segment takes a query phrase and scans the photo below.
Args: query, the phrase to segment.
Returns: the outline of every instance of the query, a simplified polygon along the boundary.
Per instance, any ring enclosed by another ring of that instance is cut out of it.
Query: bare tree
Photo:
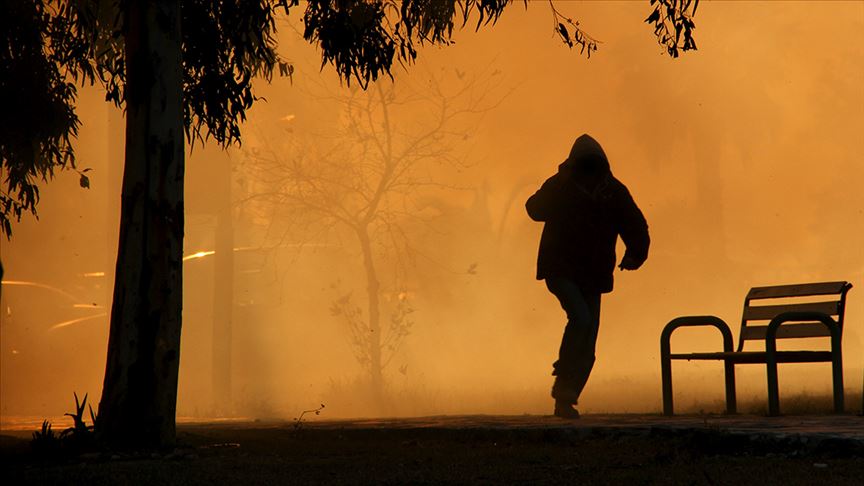
[[[265,135],[259,146],[247,151],[249,167],[246,172],[258,181],[259,187],[249,198],[271,212],[277,234],[282,238],[321,239],[349,235],[353,242],[346,246],[359,251],[365,282],[366,313],[354,302],[350,291],[339,296],[333,303],[331,311],[347,323],[356,359],[368,371],[373,394],[383,398],[385,370],[410,332],[412,310],[404,285],[417,251],[412,238],[411,225],[425,222],[416,200],[431,191],[456,187],[441,180],[442,167],[457,169],[466,165],[457,148],[470,138],[468,125],[496,104],[493,76],[471,77],[458,70],[452,70],[449,80],[431,76],[422,88],[400,79],[398,88],[390,82],[377,82],[367,91],[356,89],[343,90],[328,97],[340,107],[339,127],[318,138],[297,134],[296,138],[277,144]],[[298,142],[301,138],[305,141],[316,139],[324,142],[311,145]],[[382,269],[386,264],[388,277],[382,277]]]

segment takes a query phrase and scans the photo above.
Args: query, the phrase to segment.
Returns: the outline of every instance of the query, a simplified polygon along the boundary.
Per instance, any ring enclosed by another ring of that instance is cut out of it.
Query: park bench
[[[846,295],[853,285],[844,281],[761,287],[750,288],[744,301],[737,351],[733,349],[733,337],[728,325],[717,316],[685,316],[674,319],[665,326],[660,338],[663,403],[664,414],[673,415],[671,361],[676,360],[723,360],[725,377],[726,413],[736,414],[735,364],[765,364],[767,369],[768,399],[768,415],[779,415],[777,363],[832,362],[834,409],[837,414],[843,412],[844,406],[841,343]],[[672,353],[670,347],[671,335],[680,327],[713,326],[719,330],[723,340],[723,352]],[[830,351],[777,351],[776,339],[807,338],[824,337],[830,338]],[[744,351],[745,341],[759,341],[764,343],[764,350]]]

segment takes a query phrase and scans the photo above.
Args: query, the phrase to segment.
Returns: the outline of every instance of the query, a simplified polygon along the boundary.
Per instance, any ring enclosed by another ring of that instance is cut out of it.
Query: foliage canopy
[[[106,91],[106,100],[123,107],[127,94],[124,37],[124,13],[127,0],[2,0],[4,14],[0,19],[0,123],[0,231],[11,237],[13,219],[19,220],[25,211],[37,215],[39,184],[53,177],[55,169],[77,169],[82,187],[90,187],[86,169],[78,170],[72,144],[81,123],[75,111],[78,85],[100,83]],[[300,6],[300,0],[181,0],[182,25],[184,120],[187,139],[191,142],[211,137],[223,146],[240,141],[240,125],[256,99],[252,89],[253,77],[271,78],[275,68],[281,75],[291,76],[294,68],[280,59],[276,51],[275,18],[281,12],[287,14]],[[496,22],[513,0],[309,0],[305,1],[303,38],[321,48],[322,66],[332,64],[344,82],[357,82],[364,88],[383,74],[389,74],[393,63],[410,64],[423,44],[449,44],[455,28],[472,24],[476,29]],[[652,12],[645,21],[653,26],[659,42],[672,57],[697,47],[691,33],[698,0],[650,0]],[[596,51],[599,42],[583,31],[578,22],[563,15],[550,0],[554,30],[564,43],[585,53]]]

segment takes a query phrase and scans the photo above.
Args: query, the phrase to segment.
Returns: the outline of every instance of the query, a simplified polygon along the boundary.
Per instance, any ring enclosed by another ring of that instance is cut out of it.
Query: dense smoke
[[[864,351],[864,138],[864,3],[706,3],[700,7],[695,35],[700,50],[674,60],[665,55],[644,22],[648,2],[561,2],[602,45],[589,61],[556,40],[545,4],[511,8],[493,28],[460,32],[453,46],[422,49],[416,65],[397,69],[365,93],[341,84],[291,23],[280,24],[281,51],[297,68],[292,76],[259,86],[260,101],[244,126],[244,144],[225,152],[197,145],[188,159],[184,324],[178,408],[181,416],[293,417],[324,402],[324,417],[461,413],[551,413],[550,372],[564,323],[563,310],[533,274],[541,226],[526,217],[523,203],[563,160],[576,136],[588,132],[605,147],[614,175],[627,184],[648,219],[653,243],[647,264],[638,272],[616,273],[616,291],[603,297],[597,365],[579,407],[588,413],[660,411],[659,334],[666,322],[682,314],[716,314],[737,332],[744,294],[752,286],[828,280],[852,281],[843,340],[848,400],[859,398]],[[2,298],[2,418],[60,415],[71,408],[73,390],[99,400],[116,248],[123,139],[122,115],[106,106],[98,89],[85,89],[78,106],[84,124],[77,146],[81,167],[92,167],[90,190],[80,189],[76,174],[62,173],[43,187],[39,221],[23,220],[11,241],[0,243],[6,272]],[[368,271],[355,229],[332,214],[361,214],[383,171],[381,140],[413,156],[400,182],[383,198],[381,219],[370,228],[381,319],[381,388],[376,392],[363,324],[369,320]],[[214,268],[218,205],[226,196],[231,199],[234,255],[229,395],[213,393],[224,377],[213,377]],[[722,364],[685,363],[675,365],[676,403],[691,410],[722,411]],[[830,393],[830,364],[781,365],[781,396],[816,397]],[[739,398],[753,411],[766,404],[763,366],[739,366]],[[672,341],[677,350],[717,350],[721,340],[714,332],[691,331]],[[230,191],[216,190],[223,165],[232,167]],[[380,110],[382,100],[391,106],[387,121]],[[412,149],[406,141],[432,134]]]

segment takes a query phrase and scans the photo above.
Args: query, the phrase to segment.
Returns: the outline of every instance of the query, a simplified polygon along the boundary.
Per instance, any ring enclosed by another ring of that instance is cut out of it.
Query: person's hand
[[[638,269],[640,265],[631,257],[629,255],[625,255],[622,259],[621,263],[619,265],[619,269],[624,270],[634,270]]]

